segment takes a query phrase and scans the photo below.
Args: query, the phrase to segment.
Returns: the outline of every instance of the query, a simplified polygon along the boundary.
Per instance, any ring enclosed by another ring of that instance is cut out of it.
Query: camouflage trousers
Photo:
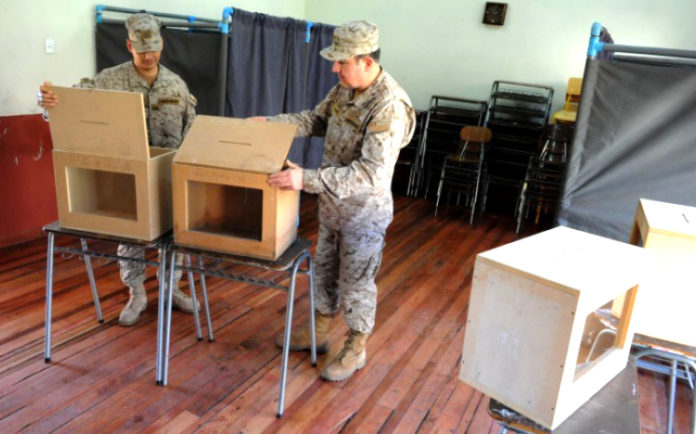
[[[384,233],[356,233],[332,230],[320,223],[314,262],[315,296],[315,309],[325,315],[332,315],[340,310],[348,327],[352,330],[370,334],[374,326],[377,303],[377,288],[375,281],[381,262],[384,245]]]
[[[125,260],[119,260],[119,267],[121,280],[126,286],[133,287],[144,283],[145,279],[145,272],[146,264],[143,262],[137,262]],[[117,255],[141,259],[144,259],[144,255],[145,249],[140,246],[124,244],[119,244],[117,251]],[[182,274],[182,270],[175,270],[174,282],[178,282]],[[176,261],[177,265],[181,265],[183,256],[177,253]],[[158,278],[161,271],[158,267]]]

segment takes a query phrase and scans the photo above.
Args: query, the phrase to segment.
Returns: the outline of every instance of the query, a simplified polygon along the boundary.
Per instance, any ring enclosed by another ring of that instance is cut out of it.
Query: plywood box
[[[480,254],[476,258],[460,374],[463,381],[545,427],[554,429],[623,369],[627,362],[633,333],[631,315],[637,288],[649,258],[644,249],[564,227],[559,227]],[[622,294],[627,296],[619,321],[617,333],[609,336],[609,342],[589,351],[599,331],[592,312],[609,305],[613,299]]]
[[[696,305],[696,208],[692,207],[644,199],[640,199],[636,210],[635,219],[629,242],[636,245],[641,245],[655,253],[655,270],[642,285],[634,309],[635,333],[690,346],[696,346],[696,317],[693,310]],[[622,310],[623,299],[618,299],[611,310],[615,314]]]
[[[130,92],[53,87],[61,102],[49,111],[51,135],[54,147],[53,157],[59,220],[63,227],[142,240],[152,240],[172,228],[171,197],[171,166],[176,151],[170,149],[149,147],[142,94]]]
[[[174,207],[174,235],[176,244],[269,260],[276,260],[296,238],[299,201],[299,192],[282,190],[268,185],[267,180],[270,173],[281,170],[296,131],[295,125],[210,116],[197,116],[174,161],[173,172]]]

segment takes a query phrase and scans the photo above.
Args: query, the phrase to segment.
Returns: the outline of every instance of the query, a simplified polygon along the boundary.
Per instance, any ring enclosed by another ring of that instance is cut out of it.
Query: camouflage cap
[[[150,14],[143,13],[139,13],[130,16],[126,19],[125,26],[128,32],[128,37],[135,52],[161,51],[163,46],[160,31],[160,22],[157,18]]]
[[[378,29],[376,25],[367,21],[353,21],[342,25],[336,28],[333,35],[333,44],[321,50],[320,55],[326,59],[332,61],[338,61],[345,60],[353,56],[360,55],[369,54],[379,49],[378,40]]]

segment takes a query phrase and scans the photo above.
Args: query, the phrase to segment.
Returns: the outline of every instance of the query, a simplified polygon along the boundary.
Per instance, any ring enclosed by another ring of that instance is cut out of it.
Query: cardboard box
[[[559,227],[480,254],[476,258],[460,374],[460,378],[468,384],[549,429],[554,429],[623,369],[627,363],[633,334],[631,317],[632,306],[647,258],[644,249],[563,227]],[[609,305],[613,299],[624,293],[626,298],[616,334],[603,335],[600,341],[606,343],[588,353],[599,331],[593,311]]]
[[[59,220],[62,227],[149,241],[172,228],[171,203],[171,166],[176,151],[167,148],[149,147],[142,94],[129,92],[53,87],[60,100],[56,107],[49,110],[51,135],[54,147],[53,154]]]
[[[696,321],[693,310],[696,305],[696,290],[694,290],[696,271],[696,208],[692,207],[644,199],[640,199],[636,210],[634,222],[629,242],[635,245],[641,245],[655,253],[655,270],[642,285],[634,309],[635,333],[689,346],[696,346]],[[617,299],[612,308],[612,313],[616,314],[621,311],[624,299]]]
[[[296,131],[296,125],[197,115],[173,163],[174,214],[174,236],[176,244],[269,260],[276,260],[296,239],[299,198],[299,191],[285,191],[269,186],[267,180],[269,174],[281,170]]]

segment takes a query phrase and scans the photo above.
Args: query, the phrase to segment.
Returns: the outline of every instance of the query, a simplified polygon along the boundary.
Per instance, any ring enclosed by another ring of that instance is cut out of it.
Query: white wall
[[[230,3],[220,0],[201,1],[171,0],[165,3],[154,0],[110,0],[108,5],[171,12],[217,19],[226,5],[248,10],[332,24],[337,24],[356,19],[368,19],[380,25],[383,63],[405,88],[418,108],[427,108],[430,96],[437,93],[486,100],[493,80],[509,80],[551,85],[556,89],[556,109],[562,103],[568,76],[582,76],[591,23],[598,21],[605,25],[618,43],[696,50],[696,27],[692,23],[696,8],[694,0],[671,0],[667,2],[648,0],[510,0],[505,25],[498,27],[481,24],[485,0],[240,0]],[[94,44],[95,3],[76,0],[0,0],[0,116],[40,112],[35,103],[36,89],[43,79],[48,79],[57,84],[68,85],[95,73]],[[54,38],[57,52],[53,55],[43,54],[45,37]]]
[[[96,20],[95,9],[97,4],[197,16],[203,18],[220,19],[224,8],[230,6],[257,12],[303,19],[305,7],[305,0],[237,0],[232,3],[222,0],[207,0],[203,1],[171,0],[164,2],[153,0],[110,0],[103,2],[93,2],[77,0],[0,0],[0,116],[37,113],[41,110],[36,104],[36,94],[39,84],[46,79],[56,84],[69,86],[79,81],[80,77],[92,77],[95,73],[95,57],[94,32]],[[55,42],[56,54],[44,54],[44,38],[52,38]],[[104,16],[116,18],[120,16],[112,14]]]
[[[333,24],[358,19],[367,19],[379,25],[382,50],[382,63],[408,92],[417,108],[426,109],[433,93],[487,100],[493,80],[507,80],[549,85],[555,88],[555,109],[559,108],[564,97],[568,77],[583,74],[590,29],[593,22],[598,21],[607,28],[617,43],[696,50],[696,27],[693,23],[696,7],[694,0],[673,0],[662,2],[647,0],[508,0],[508,9],[504,27],[488,26],[481,23],[486,0],[306,0],[306,19]]]

